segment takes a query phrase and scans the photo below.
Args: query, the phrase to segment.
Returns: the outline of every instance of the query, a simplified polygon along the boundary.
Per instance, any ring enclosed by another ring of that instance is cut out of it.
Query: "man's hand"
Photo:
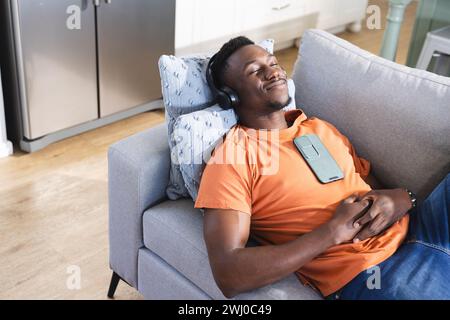
[[[370,201],[371,205],[368,211],[361,217],[355,220],[354,225],[355,228],[363,228],[354,238],[353,241],[358,242],[379,234],[388,228],[393,224],[402,218],[405,213],[412,207],[408,192],[404,189],[384,189],[382,190],[372,190],[362,197],[361,201]]]
[[[344,242],[352,241],[356,234],[361,231],[362,227],[360,226],[355,226],[354,223],[355,219],[365,214],[369,208],[370,203],[369,200],[360,200],[357,195],[352,195],[347,198],[343,200],[337,208],[333,217],[328,223],[330,229],[333,234],[334,244],[336,245],[340,244]]]

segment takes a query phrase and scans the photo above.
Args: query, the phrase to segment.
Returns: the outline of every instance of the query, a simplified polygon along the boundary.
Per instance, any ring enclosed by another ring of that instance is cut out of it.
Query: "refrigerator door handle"
[[[95,6],[97,7],[100,6],[100,0],[93,0],[94,7]]]
[[[112,2],[112,0],[105,0],[106,5],[107,4],[111,4]]]

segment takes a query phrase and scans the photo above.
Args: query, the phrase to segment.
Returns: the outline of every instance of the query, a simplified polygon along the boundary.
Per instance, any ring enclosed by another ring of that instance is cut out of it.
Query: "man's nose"
[[[266,74],[267,79],[270,80],[280,78],[281,72],[281,70],[279,68],[270,66]]]

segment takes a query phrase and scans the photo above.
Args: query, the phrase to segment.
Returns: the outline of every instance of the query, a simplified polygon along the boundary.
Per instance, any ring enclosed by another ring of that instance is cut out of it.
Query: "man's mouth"
[[[282,86],[286,85],[287,81],[284,79],[280,79],[278,80],[273,82],[268,85],[267,85],[265,89],[268,91],[275,87]]]

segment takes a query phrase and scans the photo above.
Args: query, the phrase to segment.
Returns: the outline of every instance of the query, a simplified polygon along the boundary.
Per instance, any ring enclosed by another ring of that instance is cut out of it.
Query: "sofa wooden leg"
[[[113,272],[107,296],[112,299],[114,296],[114,294],[118,285],[118,284],[121,279],[120,277],[117,273]]]

